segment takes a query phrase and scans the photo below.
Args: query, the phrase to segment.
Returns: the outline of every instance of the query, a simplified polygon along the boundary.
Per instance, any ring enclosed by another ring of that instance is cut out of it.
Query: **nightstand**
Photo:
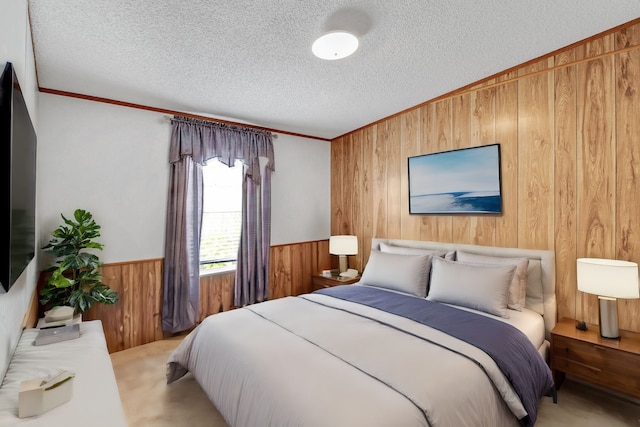
[[[355,278],[349,278],[337,276],[326,277],[319,274],[314,274],[316,275],[312,275],[312,289],[313,291],[329,287],[335,286],[355,283],[360,280],[360,276],[356,276]]]
[[[635,398],[640,398],[640,334],[621,330],[621,339],[609,339],[600,337],[598,325],[589,325],[589,329],[584,332],[575,328],[575,320],[565,318],[558,322],[551,333],[551,364],[556,390],[560,387],[566,374],[574,377]]]

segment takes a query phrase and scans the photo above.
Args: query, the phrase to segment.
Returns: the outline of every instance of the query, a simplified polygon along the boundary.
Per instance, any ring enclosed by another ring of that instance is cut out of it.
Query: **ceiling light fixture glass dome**
[[[359,43],[357,37],[350,33],[342,31],[338,31],[328,33],[318,38],[312,45],[312,52],[319,58],[327,60],[335,60],[344,58],[352,54],[357,50]]]

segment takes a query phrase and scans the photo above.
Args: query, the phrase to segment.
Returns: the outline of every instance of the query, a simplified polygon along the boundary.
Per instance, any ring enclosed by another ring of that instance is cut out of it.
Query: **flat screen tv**
[[[500,144],[493,144],[485,146],[427,154],[408,158],[409,190],[409,214],[502,214],[500,155]]]
[[[35,211],[36,189],[36,134],[15,72],[11,63],[7,63],[0,79],[0,171],[0,195],[4,212],[1,216],[0,237],[0,293],[10,289],[35,255]]]

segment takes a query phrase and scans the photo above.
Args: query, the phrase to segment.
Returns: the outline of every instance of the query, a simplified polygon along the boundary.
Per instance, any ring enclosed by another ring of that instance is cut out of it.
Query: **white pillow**
[[[422,297],[426,297],[429,274],[431,267],[431,255],[405,255],[388,253],[372,250],[368,261],[362,274],[360,282],[362,284],[399,291]]]
[[[406,255],[428,255],[440,257],[444,257],[446,253],[445,251],[441,251],[419,248],[397,246],[379,242],[380,252],[389,253],[401,254]]]
[[[507,266],[468,264],[446,260],[439,258],[433,258],[432,263],[429,293],[427,299],[433,301],[466,307],[485,312],[505,318],[509,318],[507,306],[510,286],[516,267],[512,265]]]
[[[454,250],[452,251],[450,251],[445,254],[444,259],[447,260],[452,261],[456,261],[456,251]]]
[[[516,268],[509,290],[509,295],[508,308],[515,310],[520,311],[524,308],[525,304],[527,288],[527,278],[529,263],[528,258],[511,258],[491,256],[477,254],[461,251],[457,251],[457,255],[456,260],[460,262],[468,263],[501,265],[514,265]]]
[[[540,259],[529,259],[529,266],[527,276],[526,300],[525,307],[537,312],[541,315],[544,315],[544,287],[542,281],[542,263]]]

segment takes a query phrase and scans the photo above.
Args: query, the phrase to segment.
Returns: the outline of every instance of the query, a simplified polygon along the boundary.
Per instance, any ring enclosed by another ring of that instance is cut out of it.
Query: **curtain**
[[[272,138],[271,132],[262,130],[175,116],[172,120],[172,131],[169,156],[170,177],[167,213],[164,271],[164,296],[162,318],[162,329],[168,332],[180,332],[190,328],[197,322],[199,314],[199,254],[202,220],[203,188],[202,167],[208,160],[216,158],[231,168],[237,159],[243,163],[243,217],[234,294],[234,305],[238,307],[265,300],[268,296],[268,284],[270,233],[270,175],[275,169]],[[264,159],[261,166],[260,158]]]
[[[262,173],[262,185],[256,185],[253,180],[245,179],[243,183],[243,207],[242,230],[235,281],[234,302],[234,307],[241,307],[252,303],[267,300],[268,294],[270,239],[270,173]]]

